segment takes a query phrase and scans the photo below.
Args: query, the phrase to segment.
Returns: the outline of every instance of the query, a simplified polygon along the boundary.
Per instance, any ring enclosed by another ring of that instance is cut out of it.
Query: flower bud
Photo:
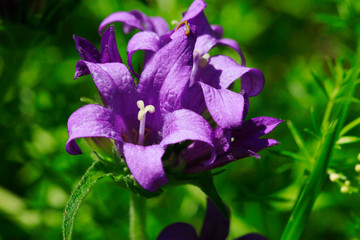
[[[355,165],[355,171],[358,173],[360,173],[360,164],[356,164],[358,165]]]
[[[344,194],[349,192],[349,190],[348,186],[342,186],[340,190],[341,193],[345,193]]]

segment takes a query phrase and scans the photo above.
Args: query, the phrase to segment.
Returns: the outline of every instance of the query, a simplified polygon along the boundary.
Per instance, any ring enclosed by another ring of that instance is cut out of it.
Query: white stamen
[[[138,120],[140,121],[139,132],[138,144],[141,145],[143,145],[144,141],[145,130],[146,114],[147,112],[154,113],[155,111],[155,107],[152,105],[147,105],[145,108],[144,102],[141,100],[137,101],[137,103],[138,109],[140,109],[138,113]]]

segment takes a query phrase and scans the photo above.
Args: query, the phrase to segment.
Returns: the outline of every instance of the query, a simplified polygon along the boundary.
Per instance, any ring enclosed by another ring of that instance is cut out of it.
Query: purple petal
[[[258,152],[268,147],[274,146],[275,145],[279,143],[276,140],[272,139],[254,139],[246,142],[247,141],[232,143],[232,144],[226,153],[217,156],[217,158],[212,165],[209,166],[205,169],[208,170],[223,166],[233,161],[234,161],[247,157],[253,157],[260,158],[260,155],[256,154],[256,152]],[[204,168],[200,168],[195,169],[191,169],[192,172],[195,172],[204,171]]]
[[[187,20],[188,22],[190,21],[191,23],[191,20],[199,15],[206,7],[206,3],[202,0],[194,0],[192,4],[191,4],[189,8],[184,15],[181,21]]]
[[[200,36],[197,39],[195,46],[195,50],[197,50],[202,55],[206,54],[207,53],[216,45],[218,40],[213,36],[209,34],[204,34]]]
[[[131,72],[137,77],[139,77],[139,76],[134,70],[131,61],[133,55],[136,51],[141,50],[156,52],[162,47],[162,42],[157,34],[153,32],[146,31],[142,31],[142,32],[137,33],[129,40],[127,48],[127,62],[129,66]]]
[[[245,58],[238,44],[235,40],[231,39],[223,38],[222,39],[218,39],[217,44],[218,45],[222,45],[227,46],[234,49],[236,51],[237,51],[241,58],[242,64],[242,66],[245,66],[246,64]]]
[[[243,95],[226,89],[217,89],[203,83],[199,83],[203,90],[204,97],[206,105],[211,115],[217,124],[221,127],[227,129],[234,128],[240,126],[245,116],[244,113],[246,114],[245,99]]]
[[[81,58],[86,61],[93,62],[100,62],[100,56],[99,52],[95,46],[92,43],[85,39],[77,36],[75,35],[73,35],[73,37],[75,41],[76,47]]]
[[[228,235],[229,231],[230,223],[229,219],[226,219],[211,201],[211,200],[207,199],[207,209],[199,240],[225,240]]]
[[[240,131],[234,131],[234,137],[244,139],[257,138],[267,134],[273,130],[277,125],[283,122],[284,121],[275,118],[269,117],[257,117],[251,119],[244,122],[240,129]]]
[[[168,226],[164,229],[162,231],[159,235],[157,239],[158,240],[196,240],[198,239],[195,228],[189,224],[183,223],[175,223]]]
[[[76,144],[75,139],[79,138],[90,137],[99,137],[110,138],[118,141],[122,141],[122,140],[115,128],[113,121],[113,116],[111,111],[101,106],[93,104],[90,104],[83,107],[74,112],[69,118],[68,123],[68,128],[69,138],[66,144],[66,151],[71,154],[81,154],[81,151],[78,145]]]
[[[104,19],[101,23],[98,30],[99,34],[101,35],[102,32],[106,25],[116,22],[121,22],[131,27],[136,28],[142,30],[144,30],[142,24],[142,23],[134,14],[127,12],[115,12]]]
[[[192,68],[193,48],[195,40],[195,37],[192,33],[188,36],[181,34],[158,51],[154,55],[147,63],[141,75],[138,86],[138,90],[145,103],[154,105],[156,110],[153,117],[146,122],[155,132],[160,131],[162,127],[162,115],[167,112],[172,111],[181,106],[181,95],[189,79]]]
[[[89,70],[92,76],[98,90],[103,101],[106,106],[110,106],[118,109],[120,104],[121,109],[126,107],[128,100],[125,100],[134,95],[131,93],[135,93],[136,87],[134,82],[128,70],[124,64],[120,63],[93,63],[85,61],[79,61],[76,66],[81,65],[86,66]],[[119,97],[122,97],[123,102],[119,102]]]
[[[224,31],[223,27],[219,25],[211,25],[211,28],[214,34],[217,39],[222,38]]]
[[[268,239],[258,234],[252,233],[251,234],[247,234],[241,237],[236,239],[237,240],[266,240]]]
[[[164,149],[158,145],[146,146],[136,145],[129,143],[125,143],[123,147],[124,154],[126,162],[132,174],[139,184],[146,190],[151,192],[155,192],[160,187],[166,184],[168,180],[165,174],[162,163],[162,157],[164,153]]]
[[[154,31],[155,32],[159,35],[162,35],[167,33],[168,31],[169,33],[169,27],[167,23],[163,18],[159,17],[149,17],[149,18],[153,25]]]
[[[163,130],[163,139],[160,144],[162,146],[167,147],[165,146],[188,140],[204,142],[208,147],[208,159],[203,159],[207,161],[203,164],[210,164],[214,161],[215,157],[214,140],[214,134],[212,129],[208,122],[201,116],[189,110],[181,109],[168,114],[165,117],[164,125]]]
[[[81,58],[86,61],[93,62],[100,62],[100,54],[99,52],[93,44],[87,40],[83,38],[73,35],[73,37],[75,41],[76,47]],[[90,74],[90,73],[86,66],[84,66],[80,64],[81,65],[76,65],[75,74],[76,78],[86,75]]]
[[[253,68],[244,67],[238,64],[231,58],[223,55],[218,55],[210,58],[208,64],[202,72],[202,74],[200,77],[204,82],[212,86],[220,85],[221,88],[228,88],[233,82],[239,78],[242,78],[241,83],[241,89],[245,91],[248,96],[255,96],[260,93],[264,85],[264,77],[260,70]]]
[[[114,26],[110,26],[108,29],[106,29],[102,37],[101,42],[101,63],[118,62],[122,63],[122,60],[119,53],[116,42],[115,35],[115,30]]]
[[[196,84],[189,88],[186,88],[183,94],[182,99],[182,108],[188,109],[193,111],[199,114],[202,114],[206,108],[206,107],[203,94],[202,89],[198,84]]]

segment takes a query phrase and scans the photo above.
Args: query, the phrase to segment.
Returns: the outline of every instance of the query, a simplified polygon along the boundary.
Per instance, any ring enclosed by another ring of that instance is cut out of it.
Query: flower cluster
[[[65,149],[71,154],[80,154],[81,150],[74,140],[80,138],[111,138],[119,153],[124,159],[132,175],[145,190],[154,192],[169,181],[164,167],[175,168],[181,165],[181,174],[201,173],[224,165],[238,159],[250,156],[259,158],[258,151],[277,144],[277,140],[260,138],[274,129],[282,121],[271,117],[258,117],[244,121],[249,107],[248,97],[256,96],[263,89],[264,77],[259,69],[245,67],[245,59],[236,41],[222,37],[223,31],[220,26],[210,25],[203,12],[206,5],[202,0],[195,0],[184,15],[177,27],[171,30],[161,17],[150,17],[138,11],[112,13],[100,24],[99,31],[102,35],[100,52],[86,39],[74,36],[76,46],[82,59],[76,63],[75,78],[85,75],[91,74],[103,102],[103,106],[95,104],[85,105],[73,113],[68,120],[69,138]],[[134,29],[140,30],[128,41],[126,62],[128,67],[124,64],[117,47],[114,26],[106,27],[113,22],[123,22],[123,32],[128,33]],[[229,46],[238,52],[242,60],[242,65],[225,55],[210,56],[208,52],[217,45]],[[143,68],[140,74],[135,71],[132,64],[132,55],[139,50],[145,51]],[[241,78],[241,92],[237,93],[228,89],[234,81]],[[185,142],[185,146],[170,153],[171,148]],[[134,81],[132,75],[139,79],[137,86]]]

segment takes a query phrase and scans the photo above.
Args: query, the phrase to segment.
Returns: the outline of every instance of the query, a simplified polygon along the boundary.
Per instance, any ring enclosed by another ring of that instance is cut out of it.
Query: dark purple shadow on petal
[[[243,124],[238,130],[234,130],[233,133],[234,137],[238,139],[242,139],[244,140],[253,138],[257,138],[267,134],[273,130],[277,125],[283,122],[282,120],[270,117],[257,117],[246,121]]]
[[[162,231],[159,235],[157,239],[158,240],[196,240],[198,239],[196,231],[194,227],[189,224],[179,222],[181,223],[175,223],[168,226],[164,229]]]
[[[87,40],[83,38],[73,35],[74,40],[76,45],[76,47],[81,58],[86,61],[93,62],[100,62],[100,54],[96,47],[90,42]]]
[[[229,219],[226,219],[211,201],[210,199],[207,199],[207,209],[205,218],[203,224],[199,240],[225,240],[228,235],[229,231],[230,223]]]

